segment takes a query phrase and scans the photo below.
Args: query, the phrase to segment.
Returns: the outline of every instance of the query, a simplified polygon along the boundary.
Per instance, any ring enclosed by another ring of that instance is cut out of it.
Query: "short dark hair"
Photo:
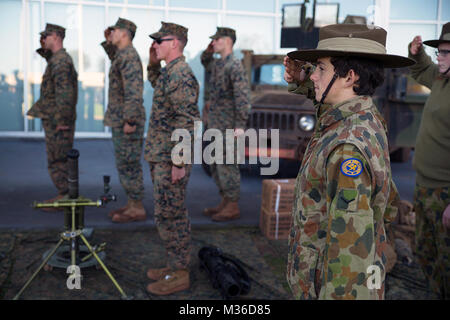
[[[377,88],[384,82],[384,70],[382,64],[376,60],[357,57],[332,57],[331,62],[335,70],[339,77],[346,77],[349,71],[353,70],[359,77],[358,81],[356,81],[353,90],[358,95],[367,95],[372,96]]]
[[[179,41],[181,45],[181,49],[184,49],[187,43],[187,39],[183,37],[179,36],[176,35],[175,38]]]
[[[62,32],[57,31],[53,31],[54,34],[55,32],[55,35],[62,39],[63,41],[65,37],[65,34]]]

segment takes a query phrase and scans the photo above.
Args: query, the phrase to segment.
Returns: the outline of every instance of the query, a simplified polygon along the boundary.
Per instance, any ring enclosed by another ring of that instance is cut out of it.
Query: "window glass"
[[[284,75],[284,65],[280,64],[267,64],[262,66],[261,67],[259,73],[259,79],[258,84],[265,85],[272,85],[287,86],[287,84],[283,77]]]
[[[228,15],[226,18],[226,25],[236,30],[237,41],[234,48],[238,55],[240,55],[240,50],[245,49],[253,50],[255,54],[264,54],[273,53],[274,49],[274,22],[273,18],[265,17],[255,17],[232,15]],[[250,28],[247,26],[253,26]]]
[[[226,8],[227,10],[236,11],[241,11],[262,12],[273,13],[275,8],[274,9],[274,4],[275,2],[271,0],[244,0],[246,1],[238,0],[227,0],[226,3]]]
[[[369,15],[373,14],[373,10],[374,0],[361,0],[357,1],[351,0],[341,0],[337,1],[329,1],[331,2],[335,2],[339,3],[339,22],[345,21],[344,20],[347,15],[354,15],[363,16],[369,19]],[[390,3],[397,1],[395,0]]]
[[[415,20],[437,20],[438,0],[430,0],[426,1],[420,0],[396,0],[394,1],[390,1],[391,6],[390,9],[390,19]]]
[[[196,8],[205,9],[217,9],[221,8],[221,0],[194,0],[196,1],[188,0],[169,0],[169,6],[172,7]]]
[[[450,21],[450,0],[441,0],[441,21],[445,23]]]
[[[23,105],[23,93],[24,87],[22,63],[23,55],[23,48],[21,44],[21,24],[20,22],[22,1],[11,1],[7,0],[0,2],[0,19],[5,27],[0,28],[0,43],[7,44],[8,50],[4,49],[0,50],[0,131],[24,131],[24,126],[23,113],[22,109]]]
[[[40,90],[43,74],[47,64],[46,60],[35,51],[41,47],[40,42],[40,32],[44,30],[45,25],[40,18],[40,3],[34,2],[29,2],[29,16],[30,18],[29,23],[30,27],[29,40],[30,60],[28,76],[29,100],[29,108],[31,108],[32,104],[38,100],[40,96]],[[39,118],[28,117],[28,131],[42,131],[41,121]]]
[[[279,8],[277,10],[279,11],[276,13],[281,13],[282,6],[285,4],[301,4],[302,2],[303,1],[295,0],[279,0]]]
[[[387,51],[389,54],[393,54],[405,56],[408,56],[408,45],[413,39],[417,35],[421,35],[423,41],[436,38],[436,29],[435,25],[415,24],[400,24],[390,23],[389,30],[387,36]],[[426,53],[432,57],[435,61],[434,49],[428,46],[424,46]]]
[[[79,84],[76,131],[99,132],[104,132],[103,120],[104,116],[104,103],[105,55],[104,50],[100,44],[104,40],[105,10],[103,7],[91,6],[84,6],[82,9],[82,28],[81,32],[82,42],[82,67],[78,71],[78,80]]]

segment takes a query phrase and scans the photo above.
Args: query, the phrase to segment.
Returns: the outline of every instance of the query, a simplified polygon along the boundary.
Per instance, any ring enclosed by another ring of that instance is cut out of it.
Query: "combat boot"
[[[161,280],[166,275],[171,272],[171,269],[169,267],[165,267],[163,268],[149,269],[147,272],[147,277],[152,280]]]
[[[215,207],[207,208],[204,209],[203,214],[206,216],[212,216],[216,214],[224,208],[227,202],[228,201],[224,198],[222,198],[220,203]]]
[[[221,211],[216,214],[212,216],[212,220],[216,222],[221,222],[233,220],[240,218],[240,212],[237,201],[227,201],[226,205],[225,206]]]
[[[59,194],[59,195],[51,199],[50,199],[43,201],[43,202],[47,204],[55,202],[64,198],[66,196],[64,195]],[[42,208],[40,209],[46,212],[54,212],[63,211],[63,208],[61,207],[51,207],[47,208]]]
[[[165,275],[162,279],[148,285],[147,287],[147,291],[153,294],[158,295],[168,295],[180,291],[187,290],[190,286],[189,270],[177,270]]]
[[[115,215],[118,214],[118,215],[122,214],[129,208],[131,204],[131,200],[128,200],[127,204],[123,207],[116,209],[113,210],[109,212],[108,216],[111,218]]]
[[[127,209],[121,214],[115,214],[112,218],[112,222],[122,223],[147,220],[146,219],[146,212],[141,200],[130,200],[130,203]]]

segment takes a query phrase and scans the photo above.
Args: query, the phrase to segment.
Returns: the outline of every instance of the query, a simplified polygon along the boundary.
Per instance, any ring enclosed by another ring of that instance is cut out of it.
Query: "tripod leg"
[[[56,246],[54,248],[47,256],[35,272],[28,280],[19,292],[13,299],[14,300],[18,300],[18,299],[23,292],[30,284],[34,279],[40,271],[47,263],[50,259],[55,253],[62,243],[63,243],[64,239],[60,239]]]
[[[127,299],[128,298],[127,296],[115,279],[109,271],[105,265],[102,261],[98,256],[94,249],[91,246],[82,233],[80,236],[83,241],[89,250],[101,266],[110,279],[119,291],[121,294],[123,299]]]

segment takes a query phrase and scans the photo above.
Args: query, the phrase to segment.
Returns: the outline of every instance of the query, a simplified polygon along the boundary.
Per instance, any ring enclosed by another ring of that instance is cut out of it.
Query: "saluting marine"
[[[33,117],[41,118],[45,134],[46,147],[49,173],[52,180],[58,191],[58,195],[54,198],[44,201],[50,203],[63,198],[68,194],[68,181],[67,152],[72,149],[74,136],[76,115],[76,108],[78,92],[77,73],[74,67],[72,59],[63,47],[63,41],[65,37],[65,28],[52,24],[46,24],[45,30],[41,32],[41,48],[36,51],[47,60],[47,65],[42,80],[40,92],[40,98],[34,103],[32,107],[26,114]],[[45,208],[44,211],[56,211],[61,210],[60,208]]]
[[[415,63],[408,58],[385,54],[386,31],[378,27],[369,28],[365,25],[342,24],[326,26],[320,29],[317,49],[290,52],[285,60],[286,69],[285,78],[290,84],[291,91],[308,95],[317,101],[316,110],[318,120],[314,133],[305,153],[296,181],[293,213],[293,225],[290,232],[287,274],[287,280],[296,299],[384,299],[386,231],[385,224],[394,220],[397,210],[394,206],[399,197],[392,179],[385,122],[371,98],[375,90],[383,81],[383,67],[403,67]],[[316,64],[315,70],[301,67],[305,60]],[[375,276],[374,283],[368,281],[375,268]]]
[[[108,108],[105,114],[104,125],[111,127],[116,163],[121,184],[127,195],[128,201],[126,205],[109,213],[113,222],[122,223],[146,220],[146,213],[142,201],[144,195],[143,174],[140,160],[142,154],[145,119],[145,110],[143,104],[143,72],[141,60],[132,43],[136,30],[136,25],[128,20],[119,18],[114,26],[109,27],[105,32],[106,41],[101,43],[111,61],[109,76]]]
[[[236,34],[234,29],[218,27],[216,33],[209,38],[213,39],[206,50],[202,53],[201,61],[210,77],[205,95],[207,98],[203,112],[206,123],[208,129],[219,129],[224,137],[227,129],[233,129],[235,136],[243,135],[251,107],[250,102],[250,88],[247,76],[240,60],[233,56],[233,46],[236,40]],[[240,218],[238,203],[240,196],[240,170],[236,159],[234,164],[221,164],[213,163],[210,167],[212,176],[219,189],[221,201],[216,207],[204,209],[204,214],[212,217],[213,221],[221,222]],[[221,54],[221,59],[213,59],[213,53]],[[231,151],[230,146],[224,146],[223,150]]]
[[[193,142],[194,121],[200,120],[198,105],[199,85],[190,67],[185,61],[183,51],[188,39],[187,33],[188,29],[178,24],[162,22],[161,30],[149,36],[154,40],[150,48],[148,71],[148,79],[154,89],[152,109],[149,121],[149,127],[145,147],[145,160],[149,162],[151,176],[153,183],[154,210],[155,222],[160,236],[163,241],[167,254],[166,266],[159,268],[148,269],[147,277],[156,281],[147,286],[148,291],[157,295],[165,295],[188,289],[190,285],[189,268],[190,264],[191,242],[190,232],[191,228],[188,212],[185,206],[186,189],[193,163],[173,162],[171,154],[176,142],[171,141],[172,133],[178,129],[184,129],[188,131]],[[165,60],[166,65],[162,69],[160,61]]]

